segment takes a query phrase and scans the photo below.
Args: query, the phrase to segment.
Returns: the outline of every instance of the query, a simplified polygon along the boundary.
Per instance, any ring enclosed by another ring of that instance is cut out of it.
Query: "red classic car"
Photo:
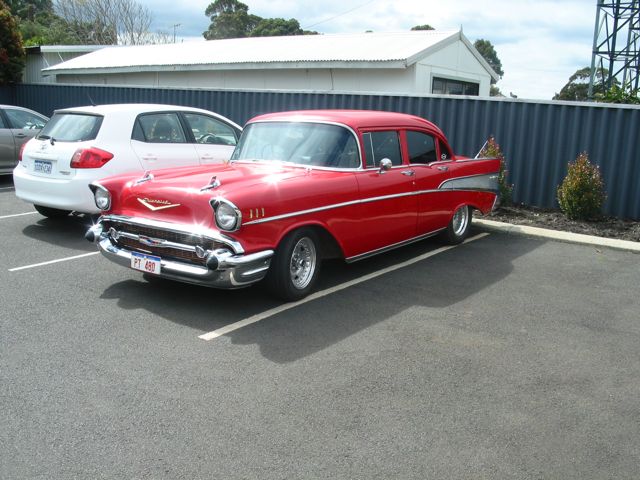
[[[97,206],[104,213],[86,235],[87,239],[98,243],[100,251],[109,259],[133,269],[174,280],[220,288],[244,287],[264,279],[279,297],[290,301],[304,297],[313,289],[323,258],[340,257],[351,262],[440,233],[451,243],[461,243],[468,234],[474,208],[484,213],[490,212],[496,200],[499,159],[472,159],[454,155],[442,131],[428,120],[406,114],[371,111],[326,110],[277,113],[259,116],[249,121],[228,164],[158,170],[113,177],[91,184]]]

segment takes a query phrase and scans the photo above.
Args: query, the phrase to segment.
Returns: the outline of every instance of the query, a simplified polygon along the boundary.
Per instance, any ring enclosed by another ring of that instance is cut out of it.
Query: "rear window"
[[[52,138],[57,141],[74,142],[86,141],[95,139],[102,123],[103,117],[95,115],[76,113],[54,113],[53,117],[48,122],[37,137],[39,139],[48,139]]]

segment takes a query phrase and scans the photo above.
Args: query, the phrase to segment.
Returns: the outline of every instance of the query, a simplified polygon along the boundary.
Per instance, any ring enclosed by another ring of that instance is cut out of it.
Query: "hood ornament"
[[[168,201],[164,200],[151,199],[147,198],[136,198],[140,203],[152,211],[155,211],[167,209],[180,206],[180,204],[173,204]]]
[[[145,171],[143,177],[139,179],[134,182],[134,185],[138,185],[148,181],[153,180],[154,176],[153,175],[149,170]]]
[[[217,180],[217,176],[214,175],[209,182],[210,183],[206,185],[200,189],[201,192],[212,189],[218,188],[221,184],[221,182]]]

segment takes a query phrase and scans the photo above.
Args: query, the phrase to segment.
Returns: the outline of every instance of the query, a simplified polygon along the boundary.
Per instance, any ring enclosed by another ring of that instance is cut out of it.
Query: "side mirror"
[[[392,168],[392,164],[391,160],[387,158],[384,158],[380,161],[378,174],[384,174],[384,173]]]

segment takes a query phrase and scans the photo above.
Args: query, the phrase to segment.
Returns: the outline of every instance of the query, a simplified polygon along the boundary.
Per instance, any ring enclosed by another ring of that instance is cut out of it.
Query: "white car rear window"
[[[102,123],[103,118],[102,116],[86,114],[61,112],[62,113],[55,113],[40,133],[37,138],[42,139],[48,139],[52,138],[56,141],[75,142],[87,141],[95,139]]]

